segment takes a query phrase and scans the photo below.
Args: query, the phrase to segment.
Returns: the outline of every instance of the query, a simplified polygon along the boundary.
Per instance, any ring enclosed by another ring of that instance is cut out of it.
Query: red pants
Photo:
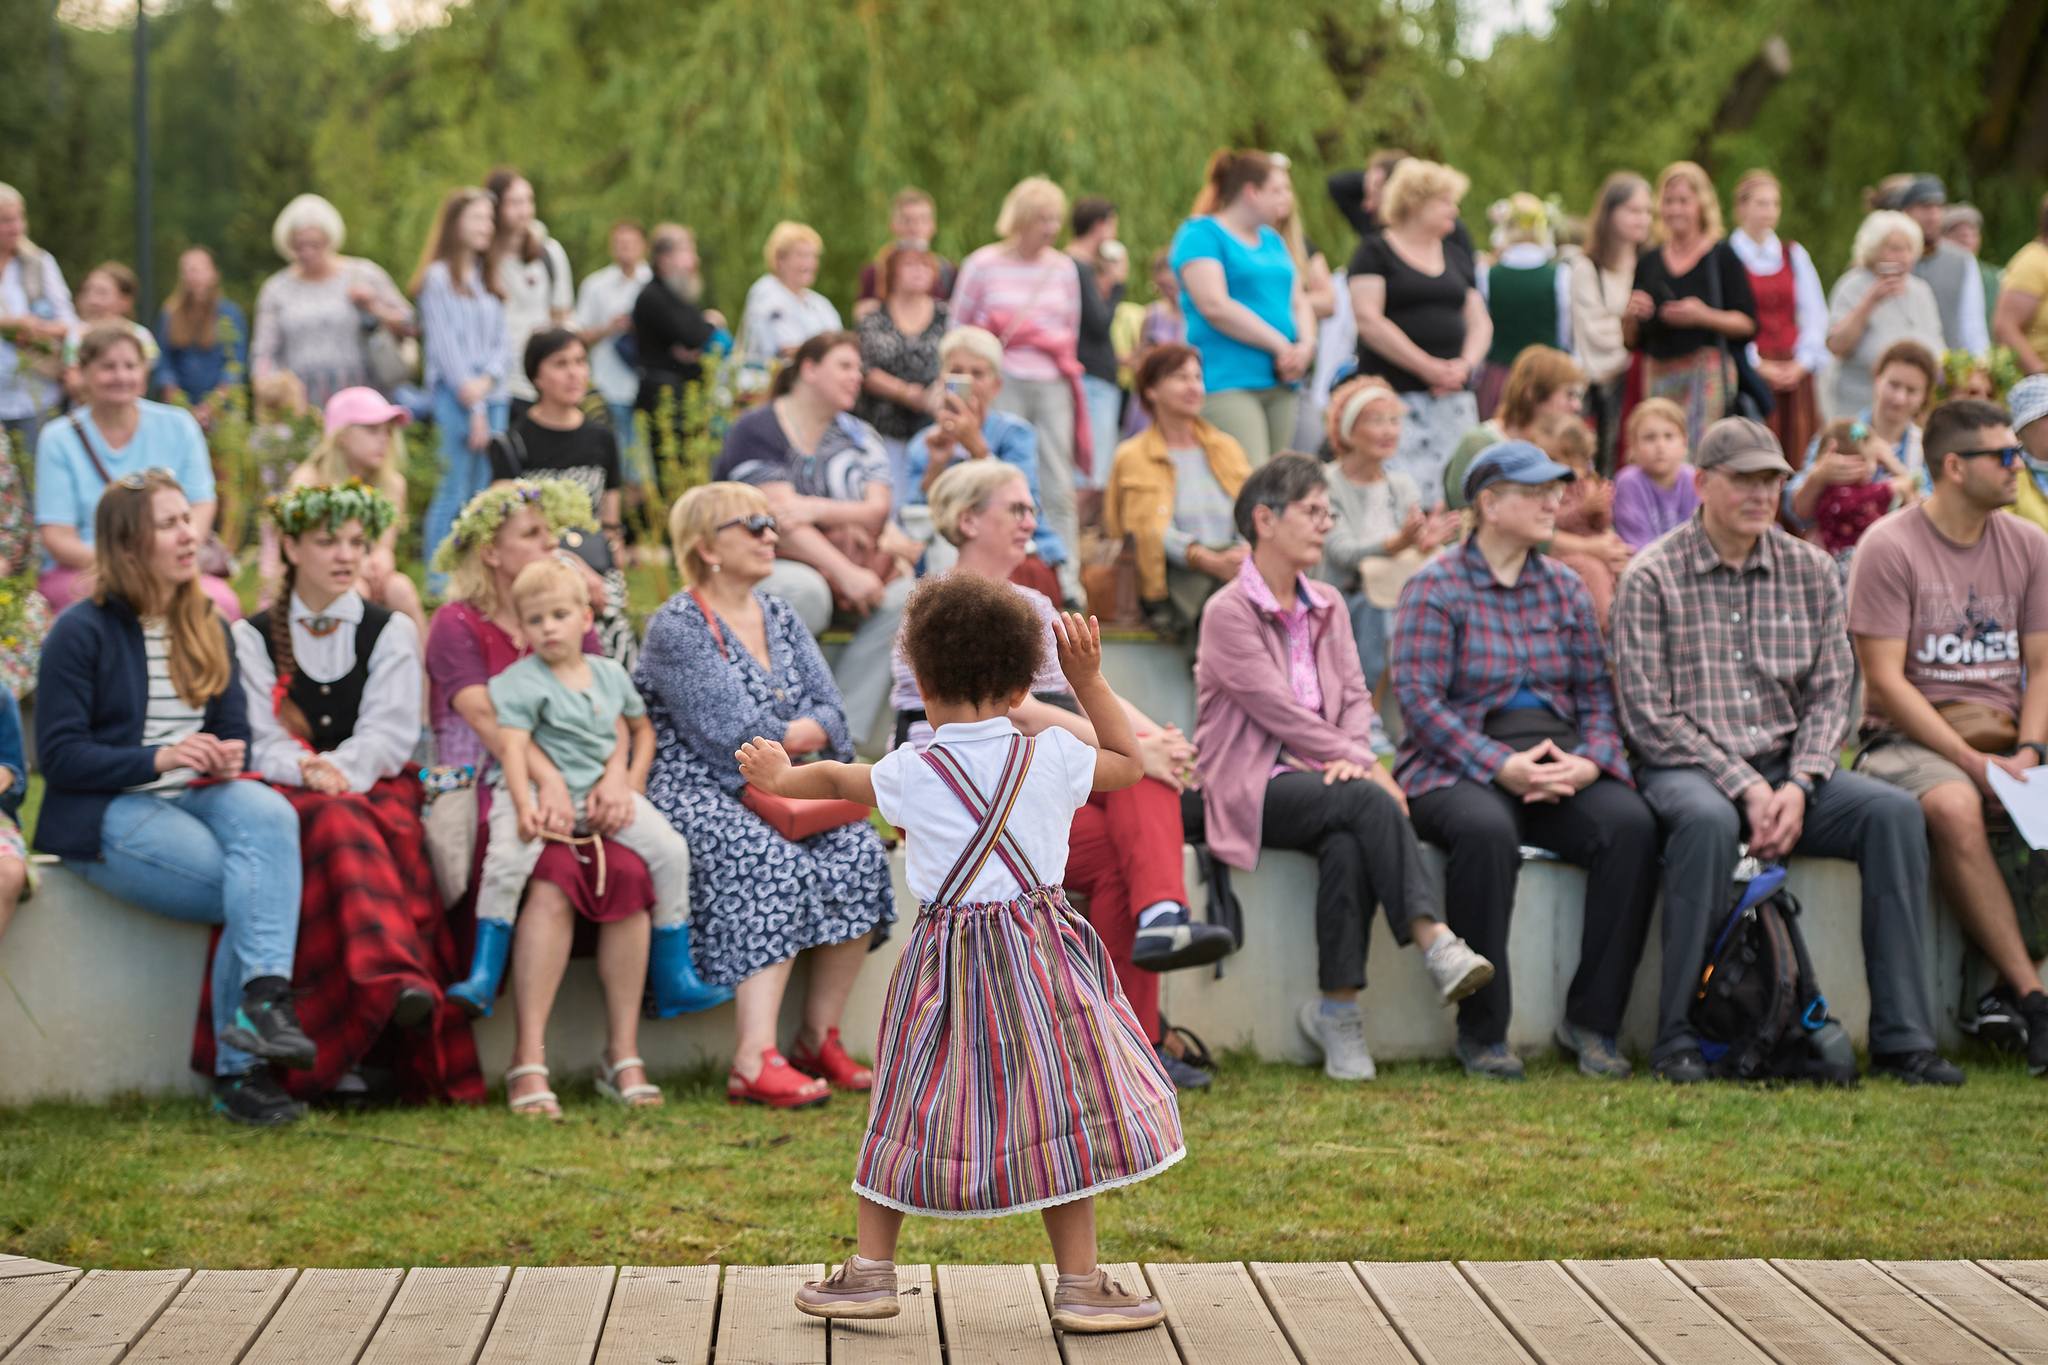
[[[1087,918],[1104,943],[1125,994],[1148,1039],[1156,1043],[1161,1038],[1158,974],[1134,967],[1132,955],[1139,912],[1163,900],[1187,905],[1183,855],[1183,830],[1179,795],[1162,783],[1148,777],[1134,786],[1117,792],[1097,793],[1076,813],[1072,825],[1065,886],[1087,897]]]

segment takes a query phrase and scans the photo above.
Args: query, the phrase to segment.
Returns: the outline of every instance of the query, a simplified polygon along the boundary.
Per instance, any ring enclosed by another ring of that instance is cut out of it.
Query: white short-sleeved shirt
[[[908,833],[906,875],[909,887],[922,902],[934,897],[978,825],[960,800],[913,746],[905,745],[884,756],[871,771],[878,808],[886,819]],[[1064,881],[1073,813],[1088,801],[1093,788],[1097,751],[1064,729],[1053,727],[1038,734],[1024,785],[1006,826],[1044,884],[1057,885]],[[992,799],[1016,728],[1006,717],[979,722],[943,725],[934,738],[957,758],[985,799]],[[1012,875],[999,856],[992,854],[959,901],[969,903],[1009,901],[1029,890]]]

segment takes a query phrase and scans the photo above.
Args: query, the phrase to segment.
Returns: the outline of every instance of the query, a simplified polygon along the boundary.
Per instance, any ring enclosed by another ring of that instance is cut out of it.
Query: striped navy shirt
[[[484,287],[479,269],[472,263],[464,292],[456,290],[446,263],[437,260],[428,266],[417,301],[424,348],[424,378],[429,389],[438,383],[454,389],[482,374],[493,379],[492,399],[505,396],[509,343],[503,301]]]
[[[174,745],[199,732],[203,724],[203,709],[186,702],[177,692],[170,675],[168,631],[163,620],[143,623],[148,695],[141,743],[146,749]],[[171,793],[186,787],[198,774],[191,768],[174,768],[152,781],[130,790]]]

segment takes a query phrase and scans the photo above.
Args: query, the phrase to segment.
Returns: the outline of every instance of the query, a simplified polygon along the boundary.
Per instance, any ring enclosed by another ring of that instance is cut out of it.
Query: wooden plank
[[[39,1365],[113,1365],[170,1304],[191,1271],[184,1269],[137,1272],[89,1271],[72,1290],[12,1347],[5,1358],[7,1365],[34,1360]]]
[[[1967,1261],[1879,1261],[1878,1268],[1913,1291],[1968,1330],[2024,1365],[2048,1365],[2048,1312],[1977,1265]]]
[[[1179,1365],[1181,1357],[1175,1349],[1168,1328],[1163,1324],[1138,1332],[1095,1334],[1054,1332],[1066,1365]],[[1102,1263],[1115,1280],[1132,1290],[1146,1283],[1143,1270],[1136,1262]],[[1057,1290],[1058,1274],[1056,1265],[1044,1264],[1039,1267],[1040,1285],[1049,1309]]]
[[[794,1306],[793,1295],[803,1282],[824,1277],[822,1264],[784,1266],[733,1266],[726,1269],[716,1354],[719,1365],[824,1365],[827,1358],[828,1321],[803,1315]]]
[[[829,1356],[834,1365],[940,1365],[942,1355],[931,1269],[922,1264],[897,1266],[899,1315],[892,1319],[866,1321],[836,1321],[829,1324]]]
[[[403,1269],[311,1269],[303,1271],[241,1365],[355,1365],[406,1277]]]
[[[1738,1331],[1658,1260],[1567,1260],[1562,1265],[1597,1304],[1662,1365],[1722,1365],[1726,1362],[1762,1362],[1767,1359]]]
[[[1424,1365],[1534,1365],[1529,1356],[1455,1268],[1444,1262],[1391,1263],[1358,1262],[1354,1266],[1372,1296],[1400,1332],[1408,1347]]]
[[[41,1275],[0,1282],[0,1356],[4,1356],[74,1285],[83,1272],[74,1270],[63,1274]]]
[[[615,1272],[611,1266],[589,1267],[516,1268],[480,1358],[480,1365],[590,1365],[603,1329]]]
[[[1166,1309],[1172,1338],[1187,1365],[1236,1365],[1240,1362],[1293,1362],[1296,1358],[1245,1267],[1235,1262],[1200,1264],[1152,1264],[1146,1270],[1154,1292]]]
[[[1979,1264],[2022,1294],[2040,1303],[2048,1304],[2048,1261],[2028,1260],[1982,1260]]]
[[[1059,1365],[1060,1359],[1046,1304],[1031,1266],[997,1265],[962,1266],[940,1265],[937,1270],[940,1316],[950,1360],[992,1362],[1031,1362],[1035,1365]]]
[[[511,1274],[509,1267],[478,1267],[474,1268],[418,1268],[410,1271],[363,1356],[364,1365],[473,1365]]]
[[[1548,1261],[1489,1263],[1459,1262],[1459,1267],[1483,1298],[1537,1360],[1557,1365],[1645,1365],[1650,1360],[1620,1328],[1614,1324],[1560,1267]]]
[[[77,1268],[24,1257],[14,1256],[0,1262],[0,1281],[49,1275],[76,1274],[81,1273]]]
[[[151,1365],[217,1365],[238,1360],[280,1305],[297,1274],[294,1269],[254,1271],[199,1271],[187,1281],[171,1304],[125,1358],[126,1362],[147,1362]]]
[[[1724,1261],[1671,1261],[1672,1269],[1779,1365],[1881,1365],[1885,1358],[1760,1259]]]
[[[2004,1365],[2003,1358],[1925,1301],[1863,1260],[1836,1261],[1772,1259],[1774,1267],[1882,1353],[1902,1365]]]
[[[1412,1365],[1414,1357],[1349,1265],[1342,1263],[1253,1263],[1250,1267],[1252,1277],[1295,1354],[1307,1365]]]
[[[667,1357],[681,1365],[707,1365],[718,1304],[719,1269],[716,1265],[620,1268],[595,1365],[640,1365]]]

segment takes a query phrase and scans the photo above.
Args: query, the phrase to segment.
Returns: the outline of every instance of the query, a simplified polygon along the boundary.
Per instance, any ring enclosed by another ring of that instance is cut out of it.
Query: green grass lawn
[[[1961,1092],[1908,1091],[1886,1081],[1838,1092],[1597,1084],[1544,1060],[1521,1088],[1469,1081],[1447,1065],[1393,1065],[1373,1085],[1337,1086],[1311,1070],[1231,1060],[1212,1091],[1184,1099],[1190,1157],[1165,1175],[1102,1201],[1102,1247],[1108,1259],[1395,1259],[1686,1256],[2040,1257],[2048,1254],[2041,1132],[2048,1087],[2009,1063],[1976,1057]],[[720,1084],[704,1075],[671,1079],[666,1111],[630,1114],[600,1102],[586,1085],[562,1085],[569,1120],[557,1126],[516,1120],[500,1108],[319,1115],[283,1133],[235,1130],[194,1101],[0,1110],[0,1250],[84,1267],[779,1262],[831,1259],[850,1247],[853,1207],[846,1188],[866,1106],[841,1096],[821,1111],[788,1115],[726,1106]],[[975,1222],[909,1221],[902,1257],[916,1261],[1029,1261],[1046,1250],[1036,1217]]]

